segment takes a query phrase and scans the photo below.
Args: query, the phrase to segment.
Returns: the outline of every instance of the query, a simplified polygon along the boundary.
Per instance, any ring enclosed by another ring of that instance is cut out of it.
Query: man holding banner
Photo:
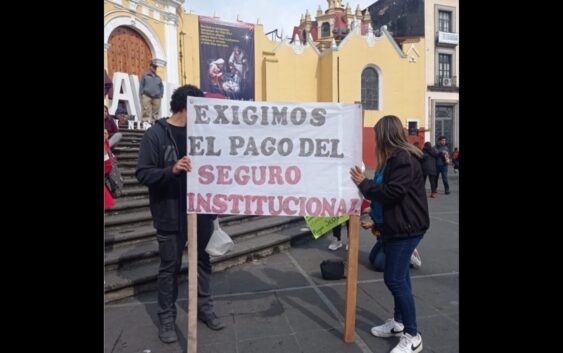
[[[187,174],[192,169],[191,161],[186,152],[187,139],[186,132],[187,115],[186,104],[188,96],[203,97],[203,92],[195,86],[185,85],[174,91],[170,103],[172,114],[170,118],[157,120],[154,126],[147,130],[141,142],[136,172],[136,176],[141,184],[148,186],[149,190],[150,207],[159,246],[160,262],[158,277],[158,294],[159,338],[166,343],[178,341],[175,329],[176,311],[176,301],[178,293],[177,277],[181,268],[182,256],[186,244],[187,224],[186,212]],[[210,289],[211,268],[210,259],[205,248],[214,230],[213,221],[217,216],[213,214],[197,215],[198,265],[198,319],[214,330],[221,330],[225,326],[217,317],[213,311]]]

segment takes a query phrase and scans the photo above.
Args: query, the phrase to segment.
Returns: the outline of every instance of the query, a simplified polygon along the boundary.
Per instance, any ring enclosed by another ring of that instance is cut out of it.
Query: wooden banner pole
[[[346,294],[345,311],[344,334],[344,340],[347,344],[354,342],[355,338],[356,304],[357,294],[358,257],[359,247],[359,215],[350,215],[350,224],[348,236],[348,242],[349,246],[347,264]]]
[[[188,310],[187,333],[187,353],[197,353],[197,289],[198,285],[197,272],[198,246],[197,248],[197,214],[187,214],[188,234],[188,244],[187,248],[188,268]]]

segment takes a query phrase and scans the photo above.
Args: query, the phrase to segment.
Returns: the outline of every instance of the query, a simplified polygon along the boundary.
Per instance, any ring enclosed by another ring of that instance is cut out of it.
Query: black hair
[[[170,103],[170,109],[173,113],[177,113],[187,109],[187,96],[200,97],[204,97],[204,93],[197,87],[193,85],[188,84],[180,87],[175,90],[172,95]]]

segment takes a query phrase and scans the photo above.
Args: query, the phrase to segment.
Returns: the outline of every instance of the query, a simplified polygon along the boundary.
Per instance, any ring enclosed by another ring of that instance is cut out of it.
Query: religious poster
[[[254,25],[242,22],[233,23],[221,21],[211,17],[199,16],[200,74],[200,88],[207,93],[219,94],[230,99],[251,101],[255,100],[254,59]]]

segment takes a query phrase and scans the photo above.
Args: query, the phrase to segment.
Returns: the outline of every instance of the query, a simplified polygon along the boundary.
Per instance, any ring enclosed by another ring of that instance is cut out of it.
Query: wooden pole
[[[197,214],[187,214],[188,230],[188,244],[187,248],[188,268],[188,310],[187,333],[187,353],[197,353],[197,287],[198,283],[197,274],[197,260],[198,256],[197,237]]]
[[[346,343],[350,343],[354,342],[355,338],[356,303],[357,295],[358,256],[359,248],[359,215],[350,215],[350,224],[348,238],[348,242],[349,246],[347,264],[346,294],[345,311],[344,334],[344,340]]]

